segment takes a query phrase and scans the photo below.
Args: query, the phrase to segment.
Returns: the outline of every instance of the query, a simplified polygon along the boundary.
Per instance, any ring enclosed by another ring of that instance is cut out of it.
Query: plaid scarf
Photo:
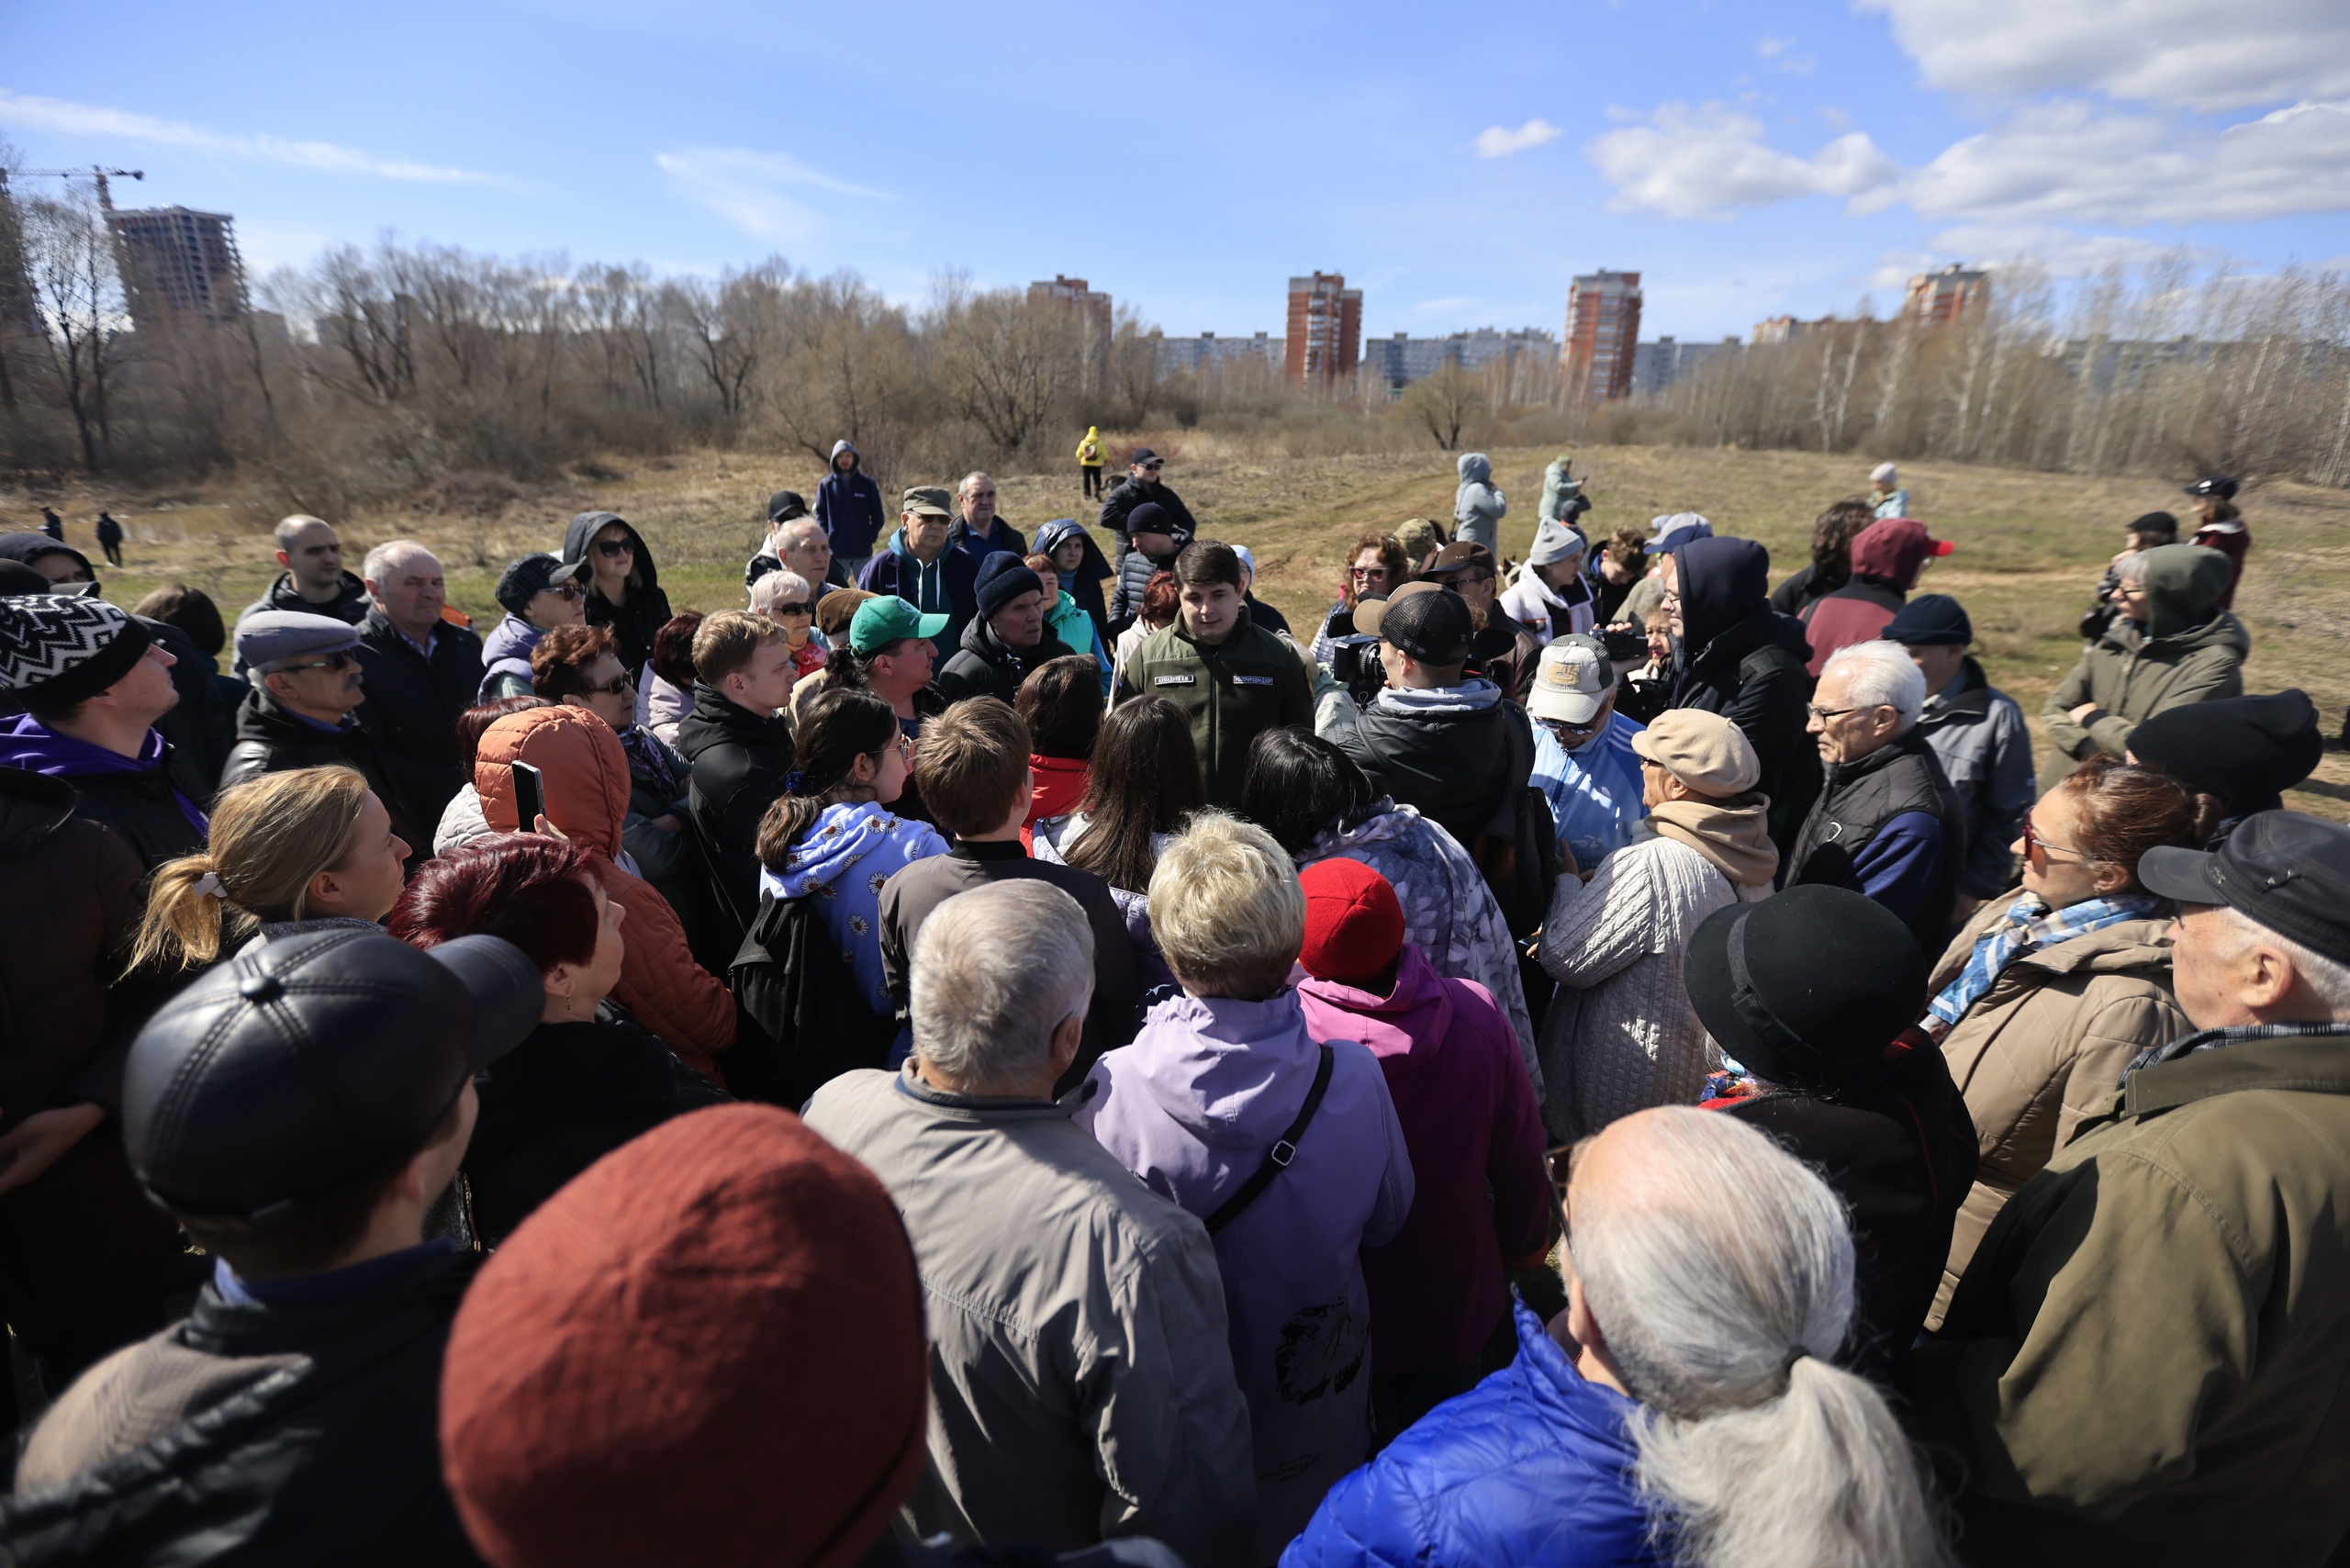
[[[1940,1042],[1989,989],[2008,964],[2032,952],[2124,921],[2149,917],[2164,902],[2145,893],[2085,901],[2051,913],[2043,900],[2029,892],[2021,894],[1999,921],[1978,937],[1964,969],[1931,1002],[1920,1026],[1930,1039]]]
[[[2285,1023],[2222,1027],[2200,1031],[2165,1045],[2148,1047],[2133,1058],[2122,1076],[2125,1083],[2129,1075],[2149,1067],[2165,1064],[2188,1055],[2250,1041],[2277,1038],[2318,1036],[2324,1037],[2350,1036],[2350,1023]]]

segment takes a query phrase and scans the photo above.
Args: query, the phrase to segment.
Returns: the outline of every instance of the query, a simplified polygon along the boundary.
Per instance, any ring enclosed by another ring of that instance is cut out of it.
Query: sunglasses
[[[808,602],[793,602],[776,605],[772,607],[770,613],[777,616],[807,616],[812,614],[812,607]]]
[[[626,694],[634,689],[635,682],[632,675],[624,672],[607,682],[591,684],[586,689],[589,693],[619,696]]]
[[[1388,569],[1383,566],[1354,566],[1349,568],[1350,576],[1361,577],[1385,578]]]
[[[1161,471],[1163,465],[1159,463],[1154,462],[1144,465],[1144,471],[1149,473],[1157,473]]]
[[[634,554],[633,545],[625,540],[600,541],[597,546],[599,553],[608,558],[615,558]]]
[[[324,669],[341,670],[358,666],[360,660],[355,651],[346,649],[319,660],[277,666],[274,673],[291,673],[298,671]]]
[[[2076,860],[2085,862],[2089,858],[2078,850],[2053,844],[2039,836],[2031,813],[2027,812],[2023,822],[2021,837],[2027,860],[2037,851],[2053,859],[2059,855],[2068,856]]]
[[[553,586],[543,591],[549,592],[566,601],[575,601],[584,597],[584,591],[576,581],[566,581],[561,584]]]

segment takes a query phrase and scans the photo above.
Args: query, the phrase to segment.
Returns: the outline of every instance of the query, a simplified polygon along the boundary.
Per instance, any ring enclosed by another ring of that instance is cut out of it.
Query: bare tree
[[[1410,383],[1397,405],[1406,418],[1425,427],[1443,451],[1457,451],[1463,427],[1488,412],[1488,398],[1478,379],[1456,361],[1449,361],[1435,373]]]
[[[111,238],[95,199],[71,187],[62,196],[31,198],[22,207],[25,241],[48,365],[73,420],[85,470],[99,473],[111,444],[107,394],[112,334],[120,328],[122,301]]]
[[[971,295],[949,281],[939,289],[928,324],[936,343],[934,362],[942,391],[954,409],[973,423],[1002,455],[1017,456],[1044,426],[1058,417],[1067,396],[1080,384],[1083,344],[1080,326],[1066,310],[1008,289]]]

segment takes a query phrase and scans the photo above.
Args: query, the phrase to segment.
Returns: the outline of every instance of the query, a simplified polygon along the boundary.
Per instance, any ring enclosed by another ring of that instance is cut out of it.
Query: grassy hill
[[[338,520],[353,568],[367,543],[403,534],[425,540],[443,556],[455,602],[477,617],[496,615],[490,588],[502,563],[525,550],[559,548],[565,518],[593,507],[625,514],[653,543],[673,604],[709,610],[742,604],[741,565],[756,543],[766,495],[786,486],[812,495],[822,467],[802,454],[773,460],[744,453],[700,453],[651,460],[536,489],[448,484],[441,499]],[[1960,597],[1972,614],[1992,677],[2033,715],[2079,651],[2073,625],[2127,520],[2150,510],[2186,510],[2176,483],[2150,479],[2079,477],[1963,465],[1922,464],[1902,469],[1917,514],[1960,549],[1929,567],[1923,587]],[[1455,480],[1449,456],[1251,456],[1188,431],[1158,445],[1171,457],[1167,476],[1211,533],[1251,546],[1260,565],[1259,592],[1304,627],[1334,599],[1347,546],[1356,535],[1419,514],[1449,523]],[[2300,686],[2318,701],[2333,735],[2350,691],[2350,493],[2273,483],[2241,498],[2255,543],[2236,608],[2254,635],[2248,690]],[[1865,488],[1863,462],[1810,454],[1596,446],[1575,453],[1597,510],[1584,521],[1595,535],[1671,511],[1699,511],[1720,532],[1761,539],[1781,576],[1807,561],[1810,521],[1828,500]],[[226,488],[143,495],[77,484],[58,497],[0,492],[0,521],[33,528],[44,500],[68,516],[69,541],[95,554],[89,525],[104,505],[128,526],[127,569],[101,572],[110,599],[127,605],[157,584],[176,579],[207,588],[231,617],[272,576],[267,533],[275,513]],[[999,479],[1002,512],[1025,531],[1056,516],[1091,518],[1074,474]],[[1548,449],[1493,452],[1496,481],[1512,499],[1504,546],[1520,554],[1530,537]],[[2350,818],[2350,760],[2336,746],[2293,807]]]

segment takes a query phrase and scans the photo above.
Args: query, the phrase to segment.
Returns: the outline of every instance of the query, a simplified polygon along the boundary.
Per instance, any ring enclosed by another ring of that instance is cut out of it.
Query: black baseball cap
[[[2216,852],[2206,853],[2172,846],[2146,849],[2138,864],[2138,879],[2148,890],[2183,904],[2222,904],[2335,962],[2350,963],[2350,826],[2285,810],[2255,813],[2238,825]]]
[[[263,1224],[312,1201],[391,1173],[424,1146],[472,1077],[531,1035],[545,1006],[538,968],[520,948],[497,936],[468,935],[423,952],[383,932],[337,926],[271,939],[209,970],[158,1012],[139,1034],[125,1066],[122,1109],[125,1145],[136,1176],[157,1204],[174,1213],[229,1224]]]
[[[2199,480],[2184,487],[2185,493],[2193,496],[2215,496],[2224,499],[2232,499],[2238,492],[2238,483],[2234,478],[2222,476],[2213,476]]]
[[[1391,597],[1376,630],[1381,639],[1418,662],[1440,667],[1465,663],[1474,633],[1474,619],[1465,600],[1454,593],[1424,591],[1408,595],[1399,591]]]
[[[770,523],[783,521],[808,515],[809,510],[804,498],[799,493],[786,489],[775,492],[768,499],[767,506],[767,519]]]
[[[1164,461],[1152,450],[1146,446],[1135,449],[1129,455],[1129,465],[1147,465]]]
[[[1684,982],[1693,1008],[1713,1039],[1739,1063],[1770,1081],[1797,1087],[1830,1086],[1865,1076],[1882,1061],[1886,1047],[1922,1014],[1929,999],[1929,966],[1912,934],[1893,913],[1858,892],[1824,884],[1799,884],[1758,903],[1730,904],[1707,918],[1690,937]]]
[[[506,566],[496,586],[495,596],[502,607],[519,616],[526,611],[532,599],[540,592],[551,590],[565,583],[575,582],[584,585],[592,580],[593,560],[586,554],[572,562],[544,552],[523,555]]]

